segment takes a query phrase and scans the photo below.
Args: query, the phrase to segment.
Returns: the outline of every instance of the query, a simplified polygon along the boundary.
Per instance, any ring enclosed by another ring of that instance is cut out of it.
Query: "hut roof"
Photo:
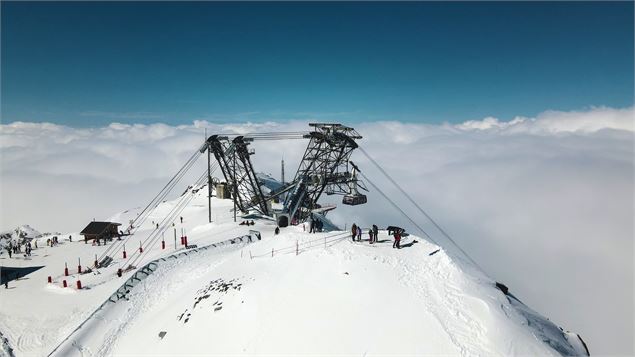
[[[110,227],[114,225],[116,227],[121,225],[120,223],[112,222],[91,221],[80,233],[80,235],[99,235],[103,233]]]

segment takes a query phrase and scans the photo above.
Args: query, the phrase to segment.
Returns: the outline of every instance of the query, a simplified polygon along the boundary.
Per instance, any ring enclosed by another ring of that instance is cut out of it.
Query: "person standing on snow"
[[[357,233],[357,227],[355,223],[354,222],[351,228],[352,238],[353,241],[355,241],[355,237]]]
[[[361,241],[362,234],[362,230],[361,226],[358,226],[357,229],[357,235],[358,241]]]
[[[374,239],[372,240],[376,243],[378,240],[378,229],[377,225],[373,224],[372,227]]]
[[[394,235],[394,239],[393,248],[401,249],[400,248],[400,244],[401,236],[399,232],[395,231],[393,237]]]
[[[368,230],[369,238],[369,243],[372,244],[373,244],[373,233],[372,229],[370,229]]]

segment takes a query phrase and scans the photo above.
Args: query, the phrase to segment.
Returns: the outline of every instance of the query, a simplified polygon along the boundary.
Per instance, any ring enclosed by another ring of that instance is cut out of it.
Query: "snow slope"
[[[352,242],[347,232],[329,232],[309,234],[300,226],[284,228],[279,236],[272,233],[275,227],[271,221],[256,219],[256,226],[242,226],[232,221],[231,201],[213,199],[213,223],[207,223],[207,200],[202,189],[183,211],[184,223],[175,220],[175,229],[186,229],[190,244],[205,245],[242,235],[254,228],[262,233],[262,240],[249,244],[236,244],[220,249],[203,250],[159,263],[155,272],[130,289],[128,299],[107,305],[91,318],[92,314],[133,272],[117,278],[114,272],[126,262],[118,255],[113,265],[100,271],[66,278],[72,286],[79,277],[87,289],[60,288],[64,261],[74,263],[79,255],[87,262],[105,248],[74,241],[51,248],[37,248],[31,261],[19,261],[25,264],[46,266],[25,279],[11,284],[16,288],[0,292],[0,329],[16,355],[45,355],[61,344],[58,355],[285,354],[421,355],[426,354],[463,355],[582,355],[587,354],[577,335],[563,332],[559,327],[496,287],[495,282],[470,264],[455,257],[424,239],[411,235],[402,243],[406,248],[397,251],[385,231],[380,232],[380,243]],[[176,202],[168,201],[158,206],[141,230],[127,240],[134,248],[155,228],[151,223],[162,218]],[[158,244],[144,248],[149,252],[143,263],[185,250],[167,239],[169,249],[163,250]],[[124,224],[138,213],[138,209],[115,215]],[[45,284],[48,274],[54,276],[55,284]],[[75,333],[70,332],[86,321]]]

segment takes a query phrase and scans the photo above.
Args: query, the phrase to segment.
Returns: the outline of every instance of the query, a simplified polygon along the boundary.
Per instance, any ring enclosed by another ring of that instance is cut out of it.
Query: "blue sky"
[[[319,3],[119,2],[1,2],[2,121],[45,121],[74,126],[98,126],[113,122],[139,123],[160,122],[180,124],[203,118],[215,122],[310,119],[351,122],[385,120],[431,122],[458,122],[492,116],[507,120],[517,115],[531,116],[548,109],[571,110],[599,106],[624,107],[633,106],[633,2],[491,2]]]

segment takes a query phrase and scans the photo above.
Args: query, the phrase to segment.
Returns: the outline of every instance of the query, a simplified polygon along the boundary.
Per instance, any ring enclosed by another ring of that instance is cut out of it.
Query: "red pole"
[[[77,288],[78,290],[82,289],[81,281],[79,279],[77,282]]]
[[[165,241],[162,241],[162,249],[165,249]]]
[[[139,252],[142,253],[143,253],[143,250],[141,242],[140,243]]]
[[[65,263],[65,267],[64,274],[65,276],[69,276],[68,267],[67,268],[67,263]]]
[[[187,248],[188,243],[187,242],[187,236],[184,236],[184,243]]]
[[[67,286],[67,281],[65,280],[63,280],[63,287],[66,288]]]
[[[81,260],[82,259],[78,258],[78,274],[81,274],[82,273],[81,266]]]

